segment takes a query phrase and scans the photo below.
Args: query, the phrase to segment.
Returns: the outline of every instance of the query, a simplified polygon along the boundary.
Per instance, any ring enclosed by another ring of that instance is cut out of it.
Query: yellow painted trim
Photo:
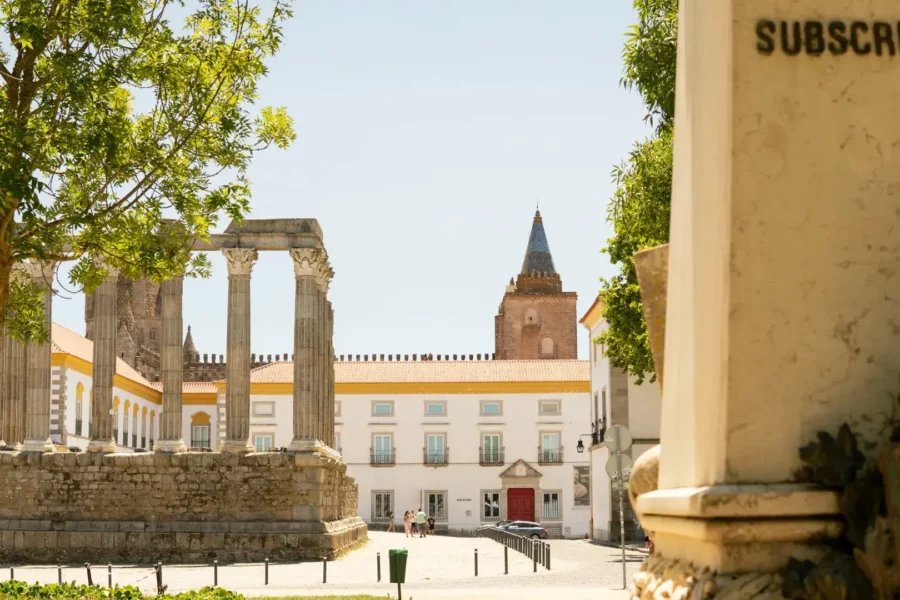
[[[115,387],[133,394],[143,399],[162,406],[162,392],[126,378],[118,374],[114,374],[114,384]],[[56,353],[52,355],[51,365],[56,366],[64,366],[86,375],[93,377],[93,370],[90,362],[70,354],[66,353]]]
[[[205,412],[196,412],[191,417],[191,425],[210,425],[210,415]]]
[[[589,330],[593,329],[597,323],[602,319],[602,314],[604,306],[599,297],[597,298],[584,316],[580,319],[580,323],[584,325]]]
[[[344,395],[357,394],[361,395],[416,394],[488,394],[511,393],[567,393],[590,392],[590,381],[566,382],[543,381],[531,382],[518,381],[516,382],[491,382],[469,383],[465,382],[379,383],[338,383],[335,387],[335,395]],[[250,393],[256,395],[292,395],[294,386],[290,383],[251,383]]]
[[[183,396],[183,404],[188,405],[215,405],[217,402],[217,394],[213,393],[185,393]]]

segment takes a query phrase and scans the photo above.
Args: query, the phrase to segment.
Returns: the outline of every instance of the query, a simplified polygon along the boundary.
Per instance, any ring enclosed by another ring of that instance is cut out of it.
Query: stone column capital
[[[227,261],[229,276],[241,276],[250,277],[253,266],[258,258],[258,251],[254,248],[223,248],[222,252]]]
[[[308,276],[315,277],[319,287],[323,292],[327,293],[334,272],[329,263],[327,254],[324,249],[312,248],[294,248],[289,251],[294,263],[295,277],[301,277]]]
[[[17,263],[12,273],[19,272],[13,277],[20,277],[25,276],[30,277],[33,282],[46,284],[49,288],[52,282],[57,264],[51,261],[30,260]]]
[[[119,274],[120,270],[118,267],[114,266],[105,258],[96,254],[92,259],[96,266],[107,271],[107,278],[117,278]]]

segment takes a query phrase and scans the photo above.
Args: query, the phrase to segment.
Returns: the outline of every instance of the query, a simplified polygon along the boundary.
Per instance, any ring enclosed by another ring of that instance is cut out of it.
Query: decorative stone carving
[[[117,278],[119,274],[120,269],[112,265],[107,259],[99,255],[92,257],[93,262],[99,267],[107,271],[107,278]]]
[[[693,600],[712,600],[781,599],[782,576],[778,573],[753,573],[729,575],[721,575],[707,568],[699,568],[689,563],[660,556],[649,556],[634,577],[629,596],[634,600],[668,600],[674,598],[689,598]]]
[[[252,269],[258,257],[258,251],[254,248],[223,248],[222,252],[226,259],[229,276],[243,276],[248,277],[251,275]]]
[[[329,264],[327,254],[323,249],[313,248],[294,248],[289,251],[294,263],[295,276],[298,277],[308,276],[315,277],[320,290],[327,293],[329,285],[334,273]]]
[[[659,461],[661,446],[657,445],[644,452],[635,462],[629,480],[629,498],[632,506],[636,508],[638,505],[637,500],[638,496],[658,489],[658,477]]]

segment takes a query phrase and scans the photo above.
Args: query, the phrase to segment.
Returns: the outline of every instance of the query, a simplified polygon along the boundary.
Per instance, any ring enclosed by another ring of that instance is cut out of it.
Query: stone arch
[[[545,337],[541,340],[541,344],[540,351],[542,356],[553,356],[555,351],[555,345],[553,339],[549,337]]]

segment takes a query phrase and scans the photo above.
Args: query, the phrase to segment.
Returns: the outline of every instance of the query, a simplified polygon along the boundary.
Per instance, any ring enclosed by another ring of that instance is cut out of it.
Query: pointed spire
[[[556,274],[540,212],[538,207],[535,213],[525,257],[521,271],[522,274],[527,274],[535,271]]]
[[[193,339],[190,325],[188,325],[187,332],[183,346],[183,360],[188,363],[194,363],[197,352]]]

